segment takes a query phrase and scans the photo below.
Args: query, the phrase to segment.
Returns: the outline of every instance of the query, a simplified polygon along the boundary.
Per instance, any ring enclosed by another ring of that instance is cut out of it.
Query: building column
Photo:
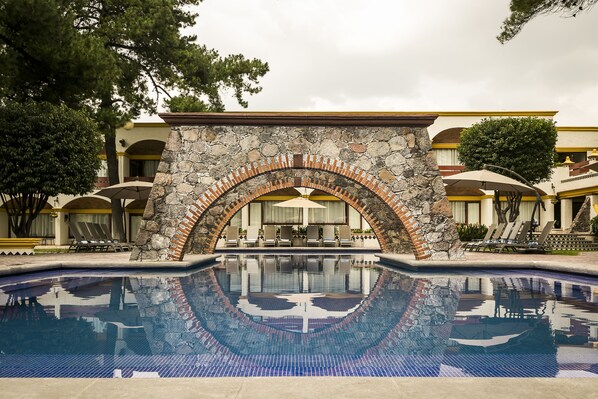
[[[361,287],[363,296],[367,297],[370,293],[370,283],[371,285],[370,276],[370,269],[365,267],[362,267],[361,272]]]
[[[243,230],[247,230],[247,229],[249,225],[249,203],[241,208],[241,226]]]
[[[573,220],[573,211],[572,207],[573,203],[571,199],[561,199],[561,229],[565,230],[571,227]]]
[[[490,226],[493,222],[494,213],[493,202],[493,196],[486,196],[481,199],[480,205],[480,224],[487,226]]]
[[[119,182],[124,182],[124,177],[126,176],[128,177],[130,173],[129,166],[129,162],[126,153],[122,152],[118,152],[117,154],[118,164]]]
[[[482,295],[489,296],[493,296],[494,292],[494,287],[491,279],[489,278],[481,278],[481,285],[480,287]]]
[[[69,244],[69,237],[68,224],[65,218],[68,217],[68,213],[61,211],[57,211],[58,216],[54,219],[55,229],[55,245],[65,245]]]
[[[308,293],[310,288],[309,285],[309,276],[306,270],[303,270],[302,273],[302,292],[307,293]]]
[[[555,219],[553,198],[547,198],[543,200],[544,205],[546,209],[545,210],[541,209],[540,210],[540,218],[542,221],[542,225],[549,221],[554,221]],[[542,227],[541,225],[540,228]]]
[[[246,299],[248,295],[249,289],[249,278],[247,268],[243,265],[241,272],[241,297],[242,299]]]

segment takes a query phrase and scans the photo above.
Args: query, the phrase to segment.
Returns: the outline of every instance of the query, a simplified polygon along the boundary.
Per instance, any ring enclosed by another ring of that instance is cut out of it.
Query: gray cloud
[[[558,110],[557,121],[567,125],[598,125],[598,76],[598,45],[595,28],[598,24],[598,10],[571,19],[549,16],[535,18],[510,44],[502,45],[495,39],[503,19],[508,15],[508,1],[450,0],[407,1],[403,0],[378,0],[374,2],[359,0],[210,0],[198,6],[198,24],[194,30],[200,42],[219,50],[221,54],[241,53],[248,57],[256,57],[269,62],[271,71],[262,81],[263,92],[249,99],[250,110],[360,110],[364,111],[515,110]],[[229,110],[240,110],[231,98],[227,103]]]

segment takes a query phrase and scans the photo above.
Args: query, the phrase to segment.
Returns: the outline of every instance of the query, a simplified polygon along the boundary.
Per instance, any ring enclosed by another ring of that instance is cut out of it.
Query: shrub
[[[471,241],[477,239],[482,239],[486,234],[488,230],[487,226],[483,225],[475,224],[460,224],[456,226],[459,237],[461,241]]]

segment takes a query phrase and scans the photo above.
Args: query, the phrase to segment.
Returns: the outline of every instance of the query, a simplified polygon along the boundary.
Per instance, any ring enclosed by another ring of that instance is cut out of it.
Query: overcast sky
[[[399,111],[550,110],[559,111],[556,118],[559,125],[598,126],[598,8],[572,18],[541,16],[529,23],[515,39],[503,46],[496,39],[502,22],[508,15],[508,0],[242,0],[205,0],[198,8],[199,16],[194,30],[200,42],[219,51],[222,55],[240,53],[249,58],[259,58],[269,63],[270,71],[262,80],[263,92],[249,98],[249,111]],[[227,102],[227,110],[242,110],[232,99]]]

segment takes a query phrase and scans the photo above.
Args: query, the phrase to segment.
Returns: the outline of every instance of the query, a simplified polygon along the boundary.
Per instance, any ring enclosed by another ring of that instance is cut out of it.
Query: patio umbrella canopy
[[[313,191],[313,189],[302,187],[294,187],[302,196],[279,203],[273,205],[277,207],[290,208],[301,208],[322,209],[326,208],[326,207],[308,199],[309,194]]]
[[[148,199],[153,183],[140,181],[131,181],[110,186],[103,189],[94,194],[112,199],[135,199],[137,200]]]
[[[447,187],[460,188],[474,188],[486,190],[491,190],[515,192],[528,193],[533,193],[532,189],[526,185],[518,181],[503,175],[483,169],[483,170],[470,171],[444,177],[443,180]]]
[[[303,208],[322,209],[326,207],[304,197],[298,197],[279,203],[273,205],[277,207],[292,208]]]

